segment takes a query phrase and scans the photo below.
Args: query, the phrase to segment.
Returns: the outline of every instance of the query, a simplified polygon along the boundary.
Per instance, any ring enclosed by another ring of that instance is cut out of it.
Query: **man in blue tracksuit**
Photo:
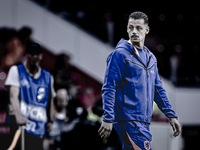
[[[122,141],[123,146],[123,150],[132,149],[139,150],[141,149],[150,150],[151,148],[150,144],[152,137],[149,131],[149,125],[150,125],[153,107],[153,101],[155,101],[160,109],[169,119],[174,132],[174,136],[178,136],[181,131],[180,125],[177,119],[177,115],[173,110],[168,99],[158,74],[157,61],[154,55],[144,45],[145,36],[149,33],[148,19],[147,15],[142,12],[133,12],[129,17],[127,28],[127,30],[129,37],[129,41],[121,39],[113,52],[108,56],[104,82],[102,89],[103,107],[104,111],[102,124],[99,130],[99,133],[102,138],[107,138],[111,133],[113,124]]]

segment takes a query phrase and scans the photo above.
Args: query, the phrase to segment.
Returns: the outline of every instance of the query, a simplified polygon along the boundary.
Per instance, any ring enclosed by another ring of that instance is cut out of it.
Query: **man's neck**
[[[130,40],[128,42],[132,45],[135,50],[136,54],[140,57],[139,53],[135,45],[132,44]]]
[[[130,38],[128,42],[132,45],[134,45],[132,46],[140,49],[143,49],[144,43],[142,42],[131,42]]]
[[[27,63],[26,65],[29,71],[33,76],[37,73],[38,69],[37,65],[33,64],[35,65],[31,65]]]
[[[133,46],[140,49],[143,49],[143,45],[139,43],[132,43]]]

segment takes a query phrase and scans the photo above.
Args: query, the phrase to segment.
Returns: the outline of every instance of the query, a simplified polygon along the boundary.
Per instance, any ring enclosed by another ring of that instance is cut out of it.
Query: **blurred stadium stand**
[[[126,29],[129,14],[135,10],[139,10],[143,11],[149,15],[150,25],[150,32],[146,40],[146,44],[150,49],[158,58],[158,65],[160,74],[164,77],[173,80],[174,84],[181,86],[200,86],[200,72],[198,68],[200,63],[199,56],[200,58],[200,50],[199,39],[200,30],[198,26],[200,25],[200,12],[197,5],[195,3],[185,4],[184,2],[173,4],[166,2],[160,4],[158,3],[154,5],[150,1],[143,4],[139,1],[134,1],[132,6],[130,1],[130,7],[126,2],[117,4],[116,2],[114,7],[113,2],[105,1],[93,2],[77,1],[73,1],[69,4],[65,4],[65,0],[60,0],[56,1],[52,0],[33,0],[42,6],[59,15],[64,19],[72,21],[101,39],[105,42],[115,46],[120,39],[123,38],[128,39]],[[110,25],[113,24],[113,28],[109,28]],[[152,4],[150,9],[148,5]]]
[[[69,63],[68,70],[71,77],[69,82],[81,87],[80,96],[85,107],[95,104],[91,95],[83,94],[88,88],[92,88],[95,97],[100,96],[106,62],[106,58],[120,39],[121,38],[127,39],[126,27],[129,14],[135,10],[131,7],[127,7],[128,3],[121,3],[118,5],[105,1],[101,1],[89,3],[82,1],[71,1],[66,4],[66,0],[0,0],[0,28],[6,27],[17,32],[24,26],[30,27],[33,33],[31,34],[32,40],[40,43],[45,51],[41,66],[55,75],[56,66],[56,62],[61,54],[63,54],[69,57]],[[200,111],[199,107],[200,103],[199,99],[200,95],[199,89],[200,85],[200,71],[199,67],[200,61],[200,47],[199,43],[200,23],[200,14],[196,4],[192,4],[193,9],[189,11],[182,9],[174,9],[179,7],[178,2],[173,9],[165,10],[161,7],[158,8],[157,5],[153,5],[151,9],[143,6],[136,8],[148,14],[150,19],[150,33],[147,37],[146,42],[147,47],[155,54],[158,60],[158,68],[171,103],[174,109],[179,116],[179,120],[183,127],[183,132],[182,137],[175,139],[171,137],[171,127],[167,124],[168,120],[161,115],[159,111],[155,110],[151,130],[154,137],[152,144],[153,150],[160,150],[160,145],[167,145],[164,149],[169,150],[190,149],[192,144],[196,148],[200,139],[200,121],[199,117]],[[7,139],[7,143],[9,143],[16,127],[10,123],[14,122],[14,118],[8,114],[5,121],[5,112],[8,112],[7,106],[8,100],[8,96],[3,86],[9,66],[6,69],[1,67],[0,78],[0,85],[2,93],[0,116],[0,140]],[[105,149],[109,146],[115,150],[117,145],[121,150],[120,144],[114,145],[112,139],[110,142],[106,141],[99,142],[104,145],[100,149]],[[161,139],[156,129],[160,129],[164,132]],[[1,57],[6,55],[4,49],[0,51]],[[97,122],[92,129],[97,130],[99,124]],[[163,3],[162,5],[166,7],[171,5]],[[87,104],[87,98],[92,100]],[[88,129],[87,122],[84,128]],[[158,10],[152,12],[152,8]],[[6,38],[1,36],[1,40]],[[0,149],[4,147],[0,144]],[[25,49],[22,44],[22,50]],[[117,134],[113,131],[113,135]],[[138,4],[140,2],[133,2]]]

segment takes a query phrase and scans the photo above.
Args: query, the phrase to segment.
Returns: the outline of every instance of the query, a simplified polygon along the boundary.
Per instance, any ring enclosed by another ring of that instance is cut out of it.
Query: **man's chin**
[[[133,40],[131,42],[135,45],[137,45],[141,42],[138,40]]]
[[[132,43],[139,43],[141,41],[137,38],[132,38],[130,39]]]

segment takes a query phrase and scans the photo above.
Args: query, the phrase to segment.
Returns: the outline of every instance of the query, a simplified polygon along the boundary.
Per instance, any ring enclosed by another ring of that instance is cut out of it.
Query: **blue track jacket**
[[[104,112],[103,117],[104,121],[111,122],[126,120],[134,120],[149,123],[151,122],[151,119],[153,107],[153,101],[155,100],[160,110],[169,118],[177,117],[171,106],[158,74],[157,63],[156,57],[144,46],[144,50],[146,50],[149,58],[146,66],[142,61],[141,58],[137,56],[133,47],[127,40],[121,39],[113,52],[111,52],[107,59],[107,64],[102,92],[103,106]]]

